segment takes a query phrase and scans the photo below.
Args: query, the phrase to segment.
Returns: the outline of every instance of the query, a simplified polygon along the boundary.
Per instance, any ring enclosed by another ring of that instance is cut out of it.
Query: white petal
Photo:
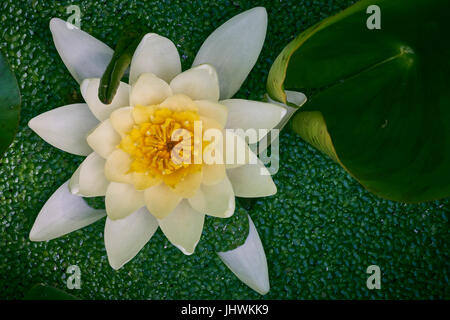
[[[114,129],[111,124],[110,120],[108,119],[99,124],[90,135],[86,139],[89,145],[95,152],[101,156],[106,159],[117,147],[121,140],[120,136]]]
[[[124,107],[116,110],[110,115],[110,118],[111,124],[115,130],[117,132],[123,137],[132,129],[135,123],[133,116],[133,107]]]
[[[30,241],[45,241],[54,239],[84,227],[92,223],[105,216],[105,210],[97,210],[92,208],[86,204],[82,197],[74,195],[69,191],[69,180],[57,189],[47,201],[39,213],[30,232]]]
[[[133,185],[113,182],[111,182],[108,187],[106,193],[105,200],[105,204],[106,210],[108,217],[112,220],[122,219],[126,217],[132,213],[145,205],[144,200],[143,192],[135,189]]]
[[[250,129],[267,129],[269,130],[275,127],[283,118],[286,113],[286,109],[278,105],[262,102],[239,99],[222,100],[220,103],[226,106],[229,112],[226,128],[235,129],[241,129],[245,130]]]
[[[61,58],[69,71],[79,84],[86,78],[100,78],[103,74],[113,55],[113,50],[102,42],[69,23],[57,18],[53,18],[50,22],[50,28],[55,46]]]
[[[108,105],[102,103],[98,97],[98,90],[100,82],[100,78],[92,78],[90,79],[85,79],[81,85],[80,90],[84,99],[92,112],[98,120],[102,121],[107,119],[113,111],[119,108],[124,107],[129,105],[129,98],[130,86],[124,82],[120,82],[119,86],[112,102]]]
[[[29,121],[28,126],[44,140],[53,146],[62,150],[73,154],[86,156],[90,154],[92,150],[87,143],[86,138],[89,133],[98,123],[98,121],[91,112],[86,104],[71,104],[48,111],[37,116]]]
[[[250,163],[257,163],[257,157],[254,152],[250,149],[248,145],[244,139],[241,135],[234,133],[234,130],[226,130],[224,137],[225,138],[224,145],[224,162],[227,169],[234,168]]]
[[[202,185],[195,195],[188,199],[190,205],[199,212],[221,218],[228,218],[234,214],[235,206],[235,199],[232,186],[227,177],[220,182],[214,185]]]
[[[217,253],[226,266],[245,284],[260,294],[265,295],[270,289],[269,277],[266,256],[260,239],[256,229],[249,215],[249,234],[244,244],[232,250],[224,252],[219,252]]]
[[[167,108],[170,110],[179,112],[180,111],[189,111],[189,110],[193,111],[198,110],[196,103],[189,97],[183,94],[177,94],[169,97],[163,102],[160,105],[161,108]]]
[[[149,188],[144,191],[144,197],[147,208],[153,215],[159,219],[165,218],[167,216],[176,208],[181,201],[183,197],[173,192],[165,183],[161,183],[157,185]]]
[[[117,270],[133,258],[144,246],[150,239],[158,228],[158,224],[155,218],[143,207],[129,215],[128,217],[118,220],[112,220],[108,217],[106,221],[104,233],[105,246],[111,267]]]
[[[270,136],[270,141],[266,140],[268,142],[258,145],[258,153],[261,155],[266,150],[268,146],[272,143],[278,138],[281,131],[298,109],[301,106],[306,103],[307,99],[305,95],[301,92],[291,91],[285,90],[287,101],[298,106],[294,107],[279,102],[271,99],[270,96],[266,95],[267,98],[270,103],[275,104],[280,106],[286,110],[286,112],[282,119],[276,126],[277,132],[272,132]]]
[[[196,100],[195,103],[198,109],[198,111],[199,115],[212,119],[216,121],[223,127],[226,125],[228,113],[228,108],[225,106],[211,101],[203,100]]]
[[[203,164],[203,175],[202,184],[209,185],[213,185],[218,183],[222,181],[226,176],[226,172],[225,165],[223,164]]]
[[[130,70],[130,84],[134,83],[142,73],[152,73],[167,82],[170,82],[175,76],[181,72],[181,64],[178,52],[174,44],[168,39],[153,33],[150,33],[145,35],[139,44],[132,58]]]
[[[117,149],[109,155],[106,160],[105,169],[105,175],[109,181],[112,181],[122,183],[133,184],[133,174],[129,172],[130,167],[132,160],[129,154],[120,149]]]
[[[186,71],[178,75],[170,82],[170,86],[174,94],[184,94],[195,100],[203,100],[218,101],[219,97],[219,82],[216,70],[210,65],[206,64],[202,64]]]
[[[80,174],[83,163],[81,163],[73,174],[71,178],[70,177],[68,186],[71,193],[78,196],[82,196],[79,191],[80,187],[79,184]]]
[[[236,196],[241,197],[263,197],[270,196],[276,193],[277,190],[269,172],[259,159],[257,164],[248,164],[235,168],[226,170]]]
[[[210,129],[216,129],[220,130],[224,129],[224,128],[221,123],[211,118],[206,117],[201,115],[199,120],[202,122],[202,126],[205,133],[206,132]]]
[[[194,172],[189,174],[185,177],[173,187],[171,187],[171,190],[175,193],[179,195],[184,198],[187,198],[192,196],[196,193],[202,182],[203,177],[203,173],[201,169],[200,171]]]
[[[132,85],[130,99],[130,105],[133,106],[137,105],[137,104],[145,106],[151,105],[158,104],[162,102],[168,97],[172,95],[172,91],[169,85],[163,80],[150,73],[144,73],[139,76],[136,82]]]
[[[219,77],[220,89],[220,98],[225,99],[230,98],[237,92],[255,64],[262,48],[266,34],[267,24],[267,13],[265,9],[261,7],[257,7],[237,15],[226,22],[213,32],[206,40],[201,47],[194,61],[193,66],[206,63],[213,65],[216,69]]]
[[[291,91],[285,90],[286,96],[288,102],[297,105],[297,107],[293,107],[279,102],[271,99],[269,95],[265,95],[270,103],[278,105],[286,109],[286,113],[283,118],[280,122],[276,127],[279,131],[281,131],[298,109],[301,106],[306,103],[307,99],[305,95],[301,92]],[[271,137],[272,141],[279,136],[275,134]],[[265,150],[260,149],[259,151],[260,153]]]
[[[193,253],[202,233],[205,215],[194,210],[185,199],[183,200],[170,215],[165,218],[158,221],[160,227],[163,232],[171,243],[181,250],[184,254],[189,255]]]
[[[287,101],[294,104],[298,106],[302,106],[307,100],[307,99],[304,93],[293,91],[285,90]]]
[[[109,182],[106,178],[104,172],[105,160],[97,154],[93,152],[82,162],[70,180],[69,186],[70,190],[73,194],[85,197],[105,196]]]

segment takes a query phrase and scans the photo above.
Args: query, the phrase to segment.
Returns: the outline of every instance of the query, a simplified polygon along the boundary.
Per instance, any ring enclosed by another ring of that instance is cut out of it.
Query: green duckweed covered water
[[[0,298],[13,299],[22,298],[25,292],[36,283],[43,283],[67,291],[65,271],[69,265],[78,265],[81,270],[81,289],[69,292],[84,299],[257,299],[262,297],[238,281],[213,252],[237,246],[244,240],[247,228],[246,209],[240,205],[231,221],[207,218],[202,238],[194,255],[186,256],[172,246],[159,231],[134,259],[118,272],[109,267],[103,241],[104,220],[56,240],[40,243],[29,242],[28,234],[41,207],[56,189],[69,178],[83,158],[62,152],[44,142],[25,125],[32,117],[56,107],[82,101],[78,86],[65,68],[54,47],[48,25],[52,17],[67,18],[66,7],[72,3],[81,6],[81,28],[113,47],[122,28],[120,20],[131,15],[148,26],[148,30],[169,37],[178,47],[184,68],[189,67],[204,39],[217,27],[236,14],[257,5],[265,6],[270,17],[266,42],[258,62],[236,97],[262,100],[268,71],[275,57],[296,34],[324,18],[345,8],[354,2],[345,0],[285,1],[118,1],[83,1],[5,0],[0,3],[0,48],[11,64],[20,84],[23,102],[19,132],[11,147],[0,161]],[[340,167],[304,142],[286,129],[281,135],[280,169],[274,180],[278,187],[276,196],[258,200],[247,208],[259,232],[267,255],[272,290],[263,298],[274,299],[300,299],[333,298],[346,299],[383,298],[450,298],[449,281],[449,199],[424,204],[410,205],[383,200],[367,192]],[[380,266],[382,273],[381,290],[368,290],[366,268],[373,264]]]

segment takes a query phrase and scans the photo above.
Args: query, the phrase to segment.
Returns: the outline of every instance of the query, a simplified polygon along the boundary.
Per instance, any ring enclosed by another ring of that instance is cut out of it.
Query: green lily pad
[[[368,190],[384,198],[405,202],[420,202],[450,197],[450,63],[450,45],[445,36],[449,30],[448,21],[450,2],[446,0],[427,1],[415,0],[363,0],[338,14],[322,21],[303,32],[284,49],[271,68],[268,81],[268,93],[274,99],[287,104],[284,89],[305,92],[309,101],[297,111],[291,123],[293,128],[302,138],[330,156],[341,165]],[[366,10],[371,4],[380,7],[380,29],[369,29],[365,23],[375,17]]]
[[[16,79],[9,66],[4,56],[0,52],[0,156],[2,155],[11,143],[15,136],[18,127],[20,111],[20,104],[21,102],[19,88]]]

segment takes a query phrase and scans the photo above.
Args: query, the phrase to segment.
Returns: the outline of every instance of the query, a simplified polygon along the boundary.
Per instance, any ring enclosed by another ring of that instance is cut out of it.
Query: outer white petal
[[[222,181],[214,185],[202,185],[195,195],[188,199],[190,205],[196,210],[202,213],[221,218],[227,218],[233,215],[235,210],[235,199],[233,189],[229,179],[225,177]]]
[[[107,119],[98,125],[92,133],[87,136],[86,140],[89,145],[95,152],[101,156],[106,159],[112,152],[116,150],[117,145],[120,143],[121,139],[118,133],[113,128],[109,119]]]
[[[232,97],[239,89],[251,70],[255,64],[262,48],[266,34],[267,24],[267,13],[265,9],[261,7],[257,7],[237,15],[226,22],[213,32],[206,40],[201,47],[194,61],[193,66],[206,63],[213,65],[216,69],[219,77],[220,89],[220,99],[226,99]]]
[[[129,105],[129,100],[130,86],[124,82],[120,82],[119,86],[112,102],[108,105],[103,104],[98,97],[98,90],[100,82],[100,78],[93,78],[89,79],[85,79],[81,85],[80,90],[84,99],[88,105],[92,112],[98,120],[102,121],[107,119],[113,111],[119,108],[124,107]]]
[[[278,105],[286,109],[286,113],[280,123],[275,127],[281,131],[283,128],[298,109],[300,107],[307,102],[307,98],[303,93],[294,91],[285,90],[286,97],[288,102],[297,105],[297,107],[292,107],[292,106],[281,103],[272,99],[271,99],[269,95],[266,95],[267,99],[270,103]]]
[[[35,221],[29,236],[31,241],[45,241],[54,239],[84,227],[92,223],[105,216],[105,210],[97,210],[92,208],[86,204],[82,197],[74,195],[69,191],[69,180],[57,189],[47,201],[39,213]]]
[[[69,23],[57,18],[53,18],[50,22],[50,28],[55,46],[61,58],[69,71],[79,84],[86,78],[93,78],[102,76],[113,55],[113,50],[102,42]]]
[[[286,109],[286,113],[281,121],[277,125],[275,128],[279,130],[277,132],[273,132],[270,136],[270,141],[262,145],[260,144],[258,148],[258,153],[261,154],[267,149],[267,147],[277,139],[281,131],[298,109],[300,107],[304,104],[307,100],[306,96],[301,92],[291,91],[285,90],[287,101],[298,106],[294,107],[272,100],[267,94],[267,98],[270,103],[278,105]]]
[[[270,289],[269,277],[266,256],[260,239],[256,229],[249,215],[249,234],[244,244],[230,251],[217,253],[226,266],[243,282],[248,286],[260,294],[265,295]]]
[[[69,185],[69,189],[73,194],[85,197],[105,196],[109,182],[106,178],[104,172],[105,160],[97,154],[93,152],[82,162],[70,180]]]
[[[28,126],[44,140],[53,146],[62,150],[73,154],[86,156],[90,154],[92,150],[87,143],[86,138],[89,133],[98,123],[98,121],[91,112],[87,104],[71,104],[48,111],[37,116],[29,121]]]
[[[113,182],[111,182],[108,187],[106,192],[105,201],[105,205],[107,213],[109,219],[113,220],[122,219],[126,217],[135,211],[144,206],[144,197],[142,191],[137,191],[133,185]]]
[[[111,267],[117,270],[133,258],[143,247],[150,239],[158,228],[158,224],[155,218],[144,208],[139,209],[123,219],[117,220],[112,220],[108,217],[106,221],[104,233],[105,246]]]
[[[269,172],[262,162],[258,158],[258,164],[253,164],[249,163],[239,167],[227,170],[227,174],[236,196],[241,197],[263,197],[270,196],[276,193],[277,189],[273,181]]]
[[[168,39],[153,33],[148,33],[143,37],[134,54],[131,62],[130,73],[130,83],[133,84],[142,73],[152,73],[167,82],[170,82],[175,76],[181,72],[181,64],[178,52],[174,44]]]
[[[172,91],[169,85],[163,80],[150,73],[142,73],[139,77],[133,85],[132,85],[130,97],[130,106],[134,106],[138,104],[146,106],[151,105],[158,104],[162,102],[168,97],[172,95]]]
[[[183,200],[170,215],[163,219],[158,219],[159,226],[170,242],[182,251],[184,254],[189,255],[193,253],[202,233],[205,215],[194,210],[189,204],[187,200]]]
[[[296,105],[300,107],[301,106],[307,101],[307,99],[306,95],[300,92],[295,91],[285,90],[287,101]]]
[[[174,192],[164,183],[159,184],[148,188],[144,191],[144,198],[147,208],[153,215],[159,219],[161,219],[169,215],[178,205],[181,201],[182,197]]]
[[[228,108],[228,118],[226,128],[235,129],[241,129],[245,130],[250,129],[267,129],[269,130],[277,126],[278,123],[282,120],[286,113],[286,109],[281,106],[269,103],[254,101],[239,99],[229,99],[219,102]]]
[[[219,91],[219,82],[216,70],[210,65],[206,64],[202,64],[186,71],[178,75],[170,82],[170,86],[174,94],[184,94],[195,100],[201,100],[218,101],[220,92]]]

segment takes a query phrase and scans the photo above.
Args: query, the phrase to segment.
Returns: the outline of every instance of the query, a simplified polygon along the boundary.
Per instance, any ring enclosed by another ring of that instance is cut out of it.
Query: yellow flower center
[[[194,122],[200,119],[196,110],[180,111],[175,111],[168,108],[162,108],[158,106],[145,106],[137,105],[134,112],[139,114],[142,121],[134,126],[130,132],[124,137],[119,145],[119,147],[130,155],[133,161],[130,167],[130,172],[146,173],[154,177],[160,177],[172,174],[180,169],[189,167],[194,161]]]

